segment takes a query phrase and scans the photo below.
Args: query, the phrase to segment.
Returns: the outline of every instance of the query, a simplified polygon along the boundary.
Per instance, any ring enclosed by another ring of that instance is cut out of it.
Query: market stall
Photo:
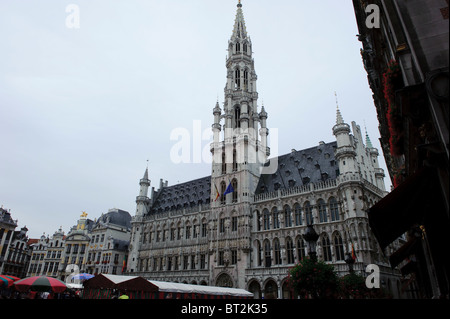
[[[157,287],[152,284],[147,280],[138,276],[123,276],[115,275],[99,274],[92,278],[87,280],[83,283],[84,289],[81,297],[84,299],[109,299],[117,297],[118,298],[122,295],[126,295],[131,299],[152,299],[153,295],[157,292]]]
[[[230,288],[224,287],[208,286],[187,284],[167,282],[149,280],[150,282],[158,288],[158,293],[154,298],[161,299],[254,299],[254,294],[242,289]]]

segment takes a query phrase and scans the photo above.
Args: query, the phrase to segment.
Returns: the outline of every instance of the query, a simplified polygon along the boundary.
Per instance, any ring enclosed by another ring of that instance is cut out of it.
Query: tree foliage
[[[336,272],[333,266],[321,261],[314,261],[308,257],[304,258],[290,270],[290,284],[300,296],[304,296],[314,298],[333,298],[338,290],[339,284],[339,280]]]

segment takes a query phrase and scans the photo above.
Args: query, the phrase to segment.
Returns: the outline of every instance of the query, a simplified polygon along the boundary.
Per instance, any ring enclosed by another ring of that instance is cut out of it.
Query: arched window
[[[237,171],[238,167],[237,160],[237,156],[236,149],[233,149],[233,159],[232,170],[233,172]]]
[[[322,242],[321,240],[323,252],[323,260],[326,261],[332,261],[331,248],[331,244],[328,235],[324,234],[322,237]]]
[[[267,267],[271,267],[271,251],[270,244],[269,240],[266,239],[264,243],[264,258],[265,262],[264,266]]]
[[[318,204],[319,218],[319,222],[322,223],[326,222],[328,221],[326,207],[327,207],[325,202],[323,199],[319,199],[317,203]]]
[[[241,85],[240,80],[240,71],[241,70],[237,69],[235,71],[235,87],[236,89],[240,88]]]
[[[243,43],[243,52],[246,53],[247,53],[247,43]]]
[[[276,229],[280,227],[279,224],[279,215],[277,207],[273,207],[272,212],[272,218],[273,224],[273,228]]]
[[[226,196],[224,194],[226,190],[226,185],[225,181],[222,181],[220,185],[220,189],[221,193],[220,196],[220,200],[221,204],[225,204],[226,200]]]
[[[224,215],[222,214],[224,213],[222,213],[219,218],[219,232],[221,233],[225,233],[225,224],[226,220]]]
[[[289,237],[287,237],[286,240],[286,246],[287,258],[287,262],[288,264],[292,264],[295,263],[294,258],[294,248],[292,239]]]
[[[270,228],[270,213],[268,209],[264,209],[263,212],[264,226],[264,230],[269,230]]]
[[[261,217],[260,212],[257,210],[255,211],[257,227],[257,231],[261,231],[261,219],[260,219]]]
[[[339,233],[335,233],[337,234],[334,237],[334,248],[335,252],[336,260],[343,260],[345,259],[344,254],[343,243],[342,238]]]
[[[192,228],[190,224],[190,222],[187,222],[185,225],[185,239],[190,239],[191,237],[191,228]],[[163,240],[164,242],[164,239]]]
[[[241,111],[239,106],[236,106],[235,109],[235,128],[239,128],[241,127],[240,120]]]
[[[295,225],[297,226],[302,225],[302,216],[301,207],[297,202],[294,206],[295,221]]]
[[[257,240],[256,243],[257,260],[257,266],[261,266],[262,264],[262,247],[260,241]]]
[[[237,53],[241,51],[240,47],[240,43],[238,41],[235,46],[236,50],[236,54]]]
[[[336,221],[340,219],[339,214],[339,208],[338,203],[336,199],[337,198],[331,197],[329,201],[330,211],[331,221]]]
[[[232,201],[233,203],[237,202],[238,194],[238,183],[236,179],[234,179],[231,181],[231,185],[233,189],[232,196]]]
[[[278,238],[275,238],[274,241],[274,260],[276,265],[282,264],[281,263],[281,254],[280,243]]]
[[[248,71],[246,70],[244,70],[244,89],[247,90],[248,90]]]
[[[291,227],[292,225],[291,210],[289,206],[287,205],[285,205],[284,210],[285,223],[285,227]]]
[[[306,256],[305,249],[306,248],[304,240],[303,240],[300,235],[298,238],[297,236],[297,255],[298,261],[300,261]]]
[[[305,220],[307,225],[312,225],[313,223],[312,208],[309,201],[307,201],[304,205]]]
[[[222,174],[226,174],[226,155],[224,150],[222,150]]]

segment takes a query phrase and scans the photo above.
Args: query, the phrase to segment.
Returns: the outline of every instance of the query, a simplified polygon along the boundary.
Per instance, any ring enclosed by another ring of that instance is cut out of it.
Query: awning
[[[156,286],[160,292],[181,293],[194,293],[206,295],[216,295],[238,297],[242,297],[253,298],[253,294],[243,289],[212,286],[208,286],[187,284],[168,282],[149,280],[149,282]]]
[[[439,180],[436,169],[428,167],[424,167],[408,178],[391,192],[368,210],[369,224],[382,249],[386,247],[392,242],[411,228],[415,224],[423,225],[428,214],[433,214],[433,210],[435,205],[440,202],[440,197]]]
[[[85,288],[96,289],[115,289],[133,291],[156,292],[158,288],[142,277],[136,276],[115,275],[105,274],[99,274],[83,283]]]
[[[389,257],[391,268],[394,268],[399,264],[406,258],[415,253],[415,250],[418,244],[420,244],[420,239],[416,238],[418,237],[414,237],[408,241]]]

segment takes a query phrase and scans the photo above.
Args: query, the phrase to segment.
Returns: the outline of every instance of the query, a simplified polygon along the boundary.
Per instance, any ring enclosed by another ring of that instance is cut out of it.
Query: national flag
[[[234,190],[231,184],[231,181],[226,189],[225,193],[223,194],[224,196],[228,194],[229,193],[235,192],[234,191]]]
[[[355,260],[356,260],[356,256],[353,243],[352,244],[352,259]]]
[[[123,274],[126,268],[126,255],[124,255],[123,264],[122,268],[122,272]]]
[[[214,201],[218,201],[217,200],[220,196],[220,194],[218,190],[216,185],[214,185],[215,187],[216,193],[216,197]]]

